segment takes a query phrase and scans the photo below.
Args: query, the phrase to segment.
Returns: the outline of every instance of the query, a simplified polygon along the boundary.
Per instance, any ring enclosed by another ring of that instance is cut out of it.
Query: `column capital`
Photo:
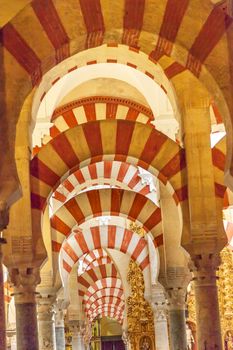
[[[151,305],[154,315],[155,322],[162,322],[167,321],[168,311],[168,304],[165,295],[165,291],[162,286],[158,285],[159,286],[152,286],[152,290]]]
[[[83,336],[85,332],[85,322],[82,320],[71,320],[73,321],[69,321],[69,327],[74,335],[76,335]]]
[[[194,276],[194,281],[200,285],[208,285],[215,284],[217,279],[216,272],[218,269],[221,262],[220,255],[219,253],[209,254],[211,253],[202,253],[204,254],[197,255],[193,257],[190,263],[190,270],[193,272]]]
[[[168,303],[168,309],[171,310],[184,310],[186,306],[186,300],[187,286],[183,287],[178,287],[166,289],[166,295]]]
[[[64,323],[65,309],[66,304],[64,300],[62,299],[57,299],[55,305],[54,304],[55,310],[55,327],[64,327]]]
[[[40,282],[40,271],[38,267],[19,267],[17,268],[9,268],[9,274],[10,280],[13,285],[14,289],[14,293],[13,294],[15,298],[15,303],[17,304],[32,303],[36,303],[35,297],[36,293],[36,287]]]
[[[165,293],[168,304],[168,310],[185,310],[185,302],[187,290],[187,287],[191,280],[192,276],[188,267],[175,266],[173,267],[168,267],[165,273],[160,275],[160,281],[165,289]]]
[[[56,295],[52,295],[48,294],[49,295],[41,295],[37,297],[37,302],[38,306],[37,311],[38,315],[38,319],[39,321],[43,321],[54,322],[55,308]]]
[[[154,316],[155,322],[167,322],[168,313],[168,309],[167,304],[163,305],[154,307],[152,305],[152,309],[154,313]]]

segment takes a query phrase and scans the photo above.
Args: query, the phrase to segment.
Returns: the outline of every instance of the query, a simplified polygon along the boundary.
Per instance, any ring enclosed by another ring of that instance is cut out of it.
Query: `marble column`
[[[55,309],[54,311],[55,295],[51,295],[47,294],[49,295],[41,295],[39,299],[38,300],[38,320],[39,342],[39,349],[42,350],[55,350],[56,348],[55,329]]]
[[[156,300],[152,303],[152,307],[154,314],[155,339],[156,350],[169,350],[169,346],[168,327],[168,310],[165,298],[166,297],[162,296]]]
[[[163,282],[162,284],[165,290],[165,296],[167,301],[168,311],[169,333],[170,346],[170,350],[187,350],[187,346],[186,325],[185,315],[187,287],[190,281],[191,277],[191,273],[187,267],[177,267],[169,267],[166,269],[166,273],[163,277]]]
[[[56,305],[55,322],[56,343],[56,350],[65,350],[65,335],[64,318],[64,312],[62,308],[61,309],[59,305]]]
[[[16,335],[13,335],[11,338],[10,345],[11,343],[11,350],[17,350]]]
[[[196,311],[197,333],[198,350],[222,350],[221,330],[219,313],[218,294],[216,280],[216,271],[220,262],[219,254],[202,254],[193,259],[194,263],[194,267],[193,271],[194,275],[194,283]]]
[[[187,348],[186,326],[185,315],[185,306],[186,288],[174,288],[167,290],[168,300],[168,312],[169,322],[170,344],[171,350],[186,350]]]
[[[11,280],[14,286],[14,293],[16,316],[16,328],[17,346],[17,350],[39,350],[38,339],[37,318],[35,293],[36,287],[40,280],[39,269],[35,268],[11,268],[9,271]]]
[[[83,321],[71,321],[69,323],[72,333],[72,350],[84,350],[84,344],[83,337],[84,325]]]
[[[1,238],[0,239],[0,349],[6,350],[6,330],[5,311],[4,291],[4,277],[3,273],[2,256],[1,245],[6,243],[5,239]]]

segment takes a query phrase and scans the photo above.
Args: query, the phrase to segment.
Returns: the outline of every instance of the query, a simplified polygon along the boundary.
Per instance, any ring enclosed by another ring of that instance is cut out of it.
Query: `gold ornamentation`
[[[154,349],[155,340],[154,337],[154,315],[151,307],[149,303],[145,300],[144,295],[144,291],[145,289],[143,275],[141,270],[137,263],[131,260],[129,264],[129,269],[127,277],[129,283],[131,288],[131,294],[127,300],[127,310],[128,332],[128,338],[132,349],[136,350],[140,350],[140,344],[141,338],[146,336],[150,338],[153,345],[152,350]],[[135,232],[141,236],[145,236],[145,230],[134,223],[130,225],[130,229]]]
[[[219,278],[218,283],[218,288],[219,290],[218,295],[220,311],[220,315],[222,332],[222,336],[224,337],[228,330],[233,329],[233,281],[232,277],[233,271],[233,255],[231,250],[227,246],[220,252],[221,259],[221,263],[218,274]]]
[[[131,222],[129,226],[129,229],[135,233],[137,233],[139,236],[144,237],[145,237],[146,233],[145,229],[142,227],[138,225],[134,222]]]
[[[188,292],[187,299],[188,319],[188,321],[196,324],[196,311],[194,289],[193,282],[191,282],[190,285],[190,291]]]

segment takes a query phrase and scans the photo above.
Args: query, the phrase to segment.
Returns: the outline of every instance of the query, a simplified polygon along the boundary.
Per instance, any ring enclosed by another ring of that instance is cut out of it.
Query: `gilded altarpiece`
[[[227,247],[221,251],[221,262],[218,273],[218,294],[220,314],[221,326],[222,333],[223,339],[223,350],[229,350],[233,349],[233,277],[233,252]],[[188,322],[196,323],[195,307],[195,303],[194,290],[191,284],[191,289],[188,295],[187,303],[188,305]]]
[[[143,275],[141,270],[135,262],[131,260],[129,265],[128,280],[131,287],[131,294],[127,301],[127,310],[128,332],[129,340],[131,349],[138,350],[154,350],[155,339],[154,334],[154,327],[153,312],[148,302],[144,298],[144,284]]]
[[[233,350],[233,277],[232,279],[233,273],[233,254],[231,250],[227,247],[222,250],[221,255],[221,264],[219,270],[219,278],[218,282],[219,292],[219,302],[221,322],[221,326],[224,346],[224,350]]]
[[[131,294],[127,301],[127,310],[128,332],[128,338],[130,345],[130,349],[137,350],[155,350],[154,321],[153,312],[148,302],[144,298],[144,281],[142,272],[138,265],[133,261],[131,259],[129,266],[129,270],[127,278],[131,288]],[[133,226],[130,228],[139,234],[143,234],[139,228]]]

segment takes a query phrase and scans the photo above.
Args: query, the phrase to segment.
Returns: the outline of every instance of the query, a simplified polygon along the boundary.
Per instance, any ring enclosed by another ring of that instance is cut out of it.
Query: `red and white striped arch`
[[[111,305],[105,304],[104,304],[96,308],[93,312],[90,317],[89,320],[91,323],[98,315],[105,316],[109,316],[109,317],[117,319],[120,323],[123,323],[124,313],[124,306],[119,307]]]
[[[87,271],[94,268],[98,266],[100,266],[112,263],[112,259],[108,256],[104,257],[102,257],[92,261],[86,268],[85,271]]]
[[[139,165],[143,168],[152,172],[158,171],[158,177],[165,185],[169,182],[173,189],[172,195],[177,197],[178,202],[187,199],[186,186],[185,166],[184,150],[178,145],[163,134],[147,125],[130,121],[118,120],[103,120],[81,125],[68,130],[59,135],[48,143],[32,160],[30,165],[31,169],[32,208],[37,209],[43,209],[50,193],[60,180],[76,170],[83,164],[95,163],[103,160],[115,160],[128,162],[135,165]],[[81,141],[82,147],[75,142],[77,139]]]
[[[111,263],[103,266],[99,266],[94,269],[90,270],[87,271],[77,278],[78,284],[78,290],[79,296],[83,297],[85,294],[86,289],[87,289],[98,281],[107,278],[120,278],[120,277],[116,268],[115,265]]]
[[[104,52],[98,47],[89,50],[85,57],[89,57],[86,61],[81,58],[77,66],[77,59],[83,54],[77,54],[69,58],[64,62],[59,63],[56,68],[49,72],[44,78],[40,84],[36,93],[33,105],[33,118],[35,119],[40,104],[43,100],[45,96],[49,97],[52,92],[53,87],[59,84],[60,85],[63,77],[67,76],[70,78],[80,72],[82,67],[89,66],[89,79],[91,79],[96,78],[96,71],[95,66],[102,63],[124,65],[129,69],[133,69],[145,74],[146,77],[152,80],[160,86],[169,99],[173,107],[173,110],[176,111],[176,99],[175,92],[162,68],[150,57],[142,52],[143,51],[136,50],[129,46],[117,44],[118,45],[105,45]],[[53,109],[58,105],[62,98],[62,96],[54,101],[53,106],[48,112],[52,115]],[[63,93],[63,98],[72,88],[70,82],[66,88],[66,92]],[[127,75],[121,75],[121,80],[127,81],[130,85],[130,82]],[[90,76],[90,69],[94,68],[95,74],[92,78]],[[77,79],[75,76],[76,84],[77,86]]]
[[[77,231],[66,240],[61,247],[60,256],[62,262],[63,260],[63,267],[68,274],[71,271],[73,266],[83,254],[97,249],[104,248],[115,249],[129,255],[139,265],[142,270],[146,269],[149,265],[149,254],[147,240],[130,230],[119,226],[107,225],[109,226],[101,226],[91,227],[85,230],[85,232]]]
[[[146,232],[151,232],[154,238],[158,240],[161,244],[162,231],[161,218],[161,210],[150,200],[141,194],[130,191],[118,189],[100,189],[98,190],[93,190],[82,193],[66,202],[50,219],[51,224],[52,242],[52,250],[58,253],[64,240],[64,239],[69,237],[73,229],[92,218],[102,216],[118,216],[141,223]],[[93,249],[102,248],[100,247],[93,247]],[[87,252],[83,250],[83,254]]]
[[[156,202],[156,196],[155,192],[151,192],[149,185],[142,181],[138,167],[128,163],[117,161],[104,161],[88,165],[87,166],[77,170],[66,178],[62,182],[53,193],[50,199],[50,207],[54,213],[70,198],[89,187],[99,184],[107,184],[119,187],[125,186],[127,188],[146,196],[154,202]],[[157,180],[153,175],[151,175],[155,184]]]
[[[40,81],[42,74],[55,66],[63,60],[63,73],[57,75],[62,67],[57,67],[50,76],[54,75],[49,82],[48,88],[63,75],[79,68],[76,59],[68,64],[65,59],[79,50],[97,46],[105,43],[115,49],[115,55],[108,58],[104,57],[104,61],[122,59],[127,60],[132,51],[138,55],[138,59],[143,65],[144,61],[140,59],[139,46],[146,52],[148,58],[153,62],[160,59],[169,63],[163,65],[164,69],[169,68],[166,74],[170,79],[188,69],[203,82],[206,87],[216,96],[223,111],[225,106],[225,98],[230,111],[232,111],[232,103],[228,93],[230,84],[228,74],[230,69],[228,61],[223,64],[223,74],[219,74],[218,68],[221,63],[223,54],[228,58],[228,48],[224,43],[226,39],[226,34],[232,32],[232,18],[210,2],[199,6],[193,1],[192,5],[196,9],[194,17],[190,7],[190,1],[176,1],[178,11],[175,16],[175,31],[170,29],[173,24],[174,6],[172,0],[166,0],[155,12],[156,5],[153,1],[141,11],[141,2],[132,12],[130,2],[118,7],[113,4],[109,7],[107,2],[98,3],[99,19],[95,23],[95,17],[96,0],[92,4],[92,12],[84,1],[73,11],[69,10],[69,3],[58,2],[48,1],[48,9],[45,13],[42,1],[34,1],[32,9],[29,4],[9,23],[2,28],[2,33],[4,49],[9,53],[5,58],[5,75],[15,84],[9,84],[9,93],[15,94],[22,89],[16,109],[14,99],[8,101],[6,118],[16,122],[22,102],[31,91],[31,83],[33,87]],[[121,55],[116,46],[121,42],[133,46],[127,55]],[[93,60],[87,63],[94,65],[106,49],[99,47],[99,54],[93,49]],[[157,22],[150,13],[154,13],[159,24],[155,29],[152,22]],[[82,66],[87,53],[80,53]],[[116,22],[110,20],[118,9]],[[192,33],[187,35],[188,29],[195,23]],[[25,27],[28,23],[27,19],[30,19],[30,31]],[[39,100],[43,98],[45,91],[43,87]],[[78,23],[82,27],[74,29],[74,23]],[[171,60],[164,59],[164,55],[172,56]],[[177,62],[177,51],[182,52]],[[208,42],[209,32],[213,40]],[[221,92],[221,86],[226,86],[226,89]],[[36,224],[38,231],[40,218]],[[94,32],[92,26],[94,20],[95,24]],[[36,38],[40,38],[40,46]],[[71,11],[73,21],[70,19]],[[203,46],[203,42],[209,43]],[[40,50],[42,46],[46,50]],[[203,67],[207,68],[203,73]],[[220,47],[224,48],[222,53]],[[127,35],[132,30],[131,35]],[[221,55],[216,54],[221,51]],[[213,92],[217,89],[218,93]],[[155,42],[151,39],[155,38]]]
[[[85,304],[89,299],[90,297],[98,291],[107,288],[115,288],[123,290],[122,280],[119,278],[103,278],[103,279],[96,281],[96,283],[88,288],[84,296],[83,301]]]
[[[78,261],[79,257],[86,253],[95,249],[104,248],[115,249],[129,255],[139,266],[142,270],[145,284],[145,292],[148,293],[150,286],[151,277],[149,252],[147,240],[132,231],[119,226],[108,225],[110,226],[97,226],[86,229],[85,232],[78,231],[73,235],[69,236],[62,246],[59,257],[60,263],[60,274],[64,285],[67,285],[70,273],[75,263]]]
[[[85,310],[87,310],[96,300],[110,296],[115,297],[119,299],[124,300],[124,293],[123,289],[118,288],[114,287],[111,288],[107,287],[109,288],[104,288],[97,291],[93,294],[91,295],[87,301],[85,301]]]
[[[101,249],[96,249],[88,253],[78,260],[81,262],[82,266],[82,271],[84,272],[94,267],[109,263],[113,262],[112,261],[112,260],[104,249],[100,248]]]
[[[125,304],[124,300],[121,299],[116,297],[111,296],[108,296],[101,298],[95,301],[86,312],[87,316],[89,317],[95,312],[96,308],[97,308],[105,304],[106,305],[116,306],[120,308],[122,308],[126,305]]]
[[[122,119],[136,121],[144,124],[148,124],[155,119],[154,118],[152,111],[148,108],[132,100],[122,98],[107,96],[92,96],[84,98],[78,100],[72,101],[55,109],[51,119],[53,125],[49,130],[49,136],[45,136],[43,139],[43,144],[46,144],[50,140],[65,131],[76,126],[93,120],[114,119]]]
[[[130,121],[108,120],[83,124],[71,129],[59,135],[45,146],[31,162],[31,202],[33,219],[33,231],[36,233],[34,237],[38,237],[38,230],[40,227],[40,212],[46,205],[49,194],[53,189],[61,178],[71,170],[78,169],[83,162],[98,162],[104,159],[117,160],[124,161],[138,165],[153,172],[157,169],[159,173],[158,178],[164,183],[170,182],[170,184],[173,188],[173,195],[180,201],[187,199],[187,190],[184,152],[177,144],[166,137],[166,136],[147,125]],[[79,140],[78,144],[75,140]]]

